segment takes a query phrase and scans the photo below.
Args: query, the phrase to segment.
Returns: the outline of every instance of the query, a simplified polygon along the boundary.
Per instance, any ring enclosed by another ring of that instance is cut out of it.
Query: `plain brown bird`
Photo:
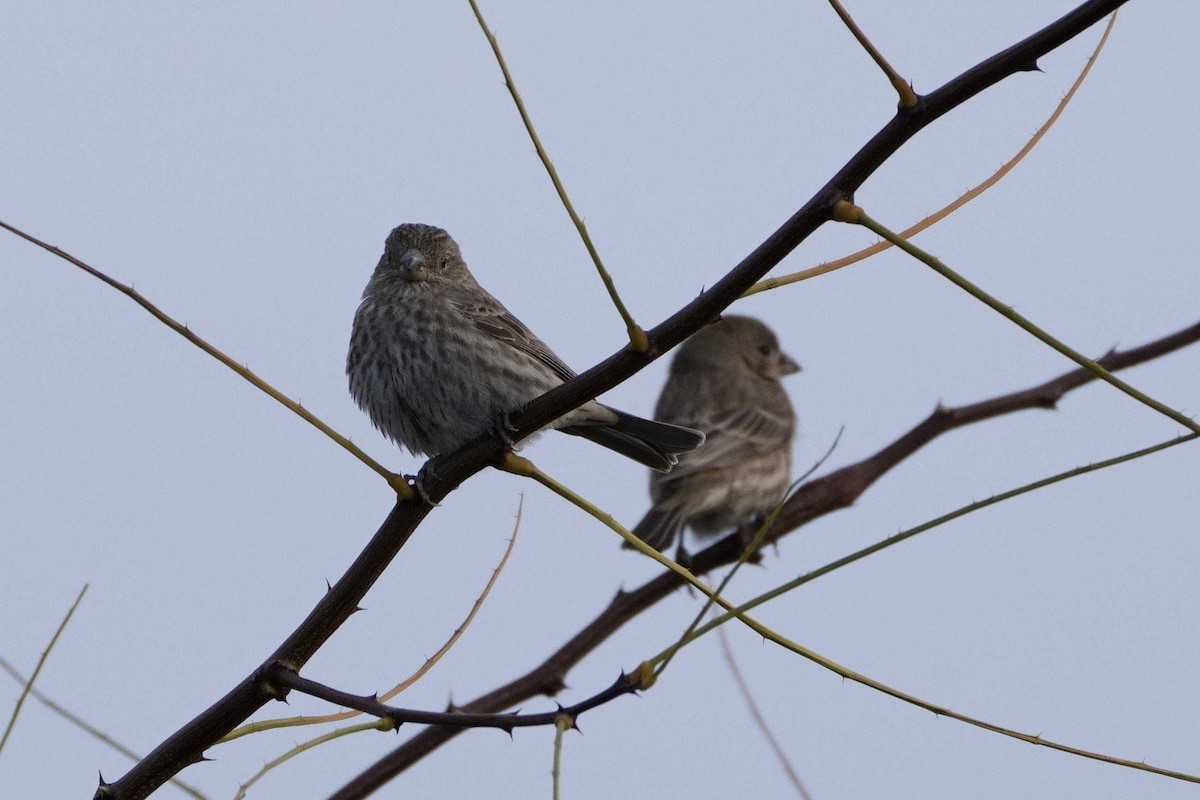
[[[501,429],[507,416],[576,374],[545,344],[478,283],[469,270],[455,241],[443,229],[423,224],[403,224],[392,230],[354,318],[346,369],[353,398],[387,437],[417,454],[437,455],[453,451],[482,433]],[[656,470],[669,471],[679,455],[695,449],[705,440],[696,430],[646,420],[592,401],[560,417],[549,426],[590,440]]]
[[[681,535],[686,526],[701,537],[713,536],[771,512],[784,498],[790,481],[791,446],[796,426],[796,413],[779,379],[800,370],[799,364],[781,350],[774,331],[755,318],[730,315],[692,335],[676,352],[654,416],[659,421],[701,430],[708,438],[699,450],[682,456],[670,475],[650,474],[651,509],[631,532],[661,552],[678,539],[680,557],[686,558]]]

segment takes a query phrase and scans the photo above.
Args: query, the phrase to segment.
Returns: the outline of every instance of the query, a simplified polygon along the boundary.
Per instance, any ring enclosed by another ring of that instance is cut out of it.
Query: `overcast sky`
[[[0,27],[0,216],[126,282],[399,472],[421,465],[378,435],[348,397],[343,370],[351,318],[389,230],[401,222],[437,223],[452,232],[477,278],[579,370],[620,348],[625,331],[538,161],[466,1],[366,4],[11,4]],[[394,499],[378,476],[113,290],[6,232],[0,242],[0,654],[28,674],[82,584],[92,587],[38,680],[42,691],[128,746],[145,753],[244,677],[290,632],[376,530]],[[945,707],[1082,748],[1199,774],[1200,446],[1188,445],[987,509],[819,580],[759,610],[762,622],[848,667]],[[895,93],[822,1],[753,4],[484,2],[540,133],[633,314],[650,328],[719,278],[787,218],[893,114]],[[1197,322],[1200,294],[1191,212],[1198,207],[1196,42],[1200,5],[1130,2],[1092,76],[1046,140],[1003,182],[917,242],[1086,354],[1135,345]],[[598,612],[620,586],[636,586],[659,571],[599,524],[520,478],[487,470],[442,503],[304,675],[362,694],[385,689],[417,668],[460,623],[500,558],[522,493],[525,512],[514,554],[490,600],[454,651],[398,703],[428,710],[471,699],[532,667]],[[795,464],[811,465],[846,427],[828,470],[870,455],[943,404],[965,404],[1039,383],[1073,366],[921,265],[896,252],[733,306],[767,321],[805,371],[785,381],[802,419]],[[921,711],[838,677],[732,625],[733,647],[774,731],[815,798],[1195,797],[1195,786],[1033,747]],[[1107,386],[1075,391],[1053,412],[1026,412],[954,432],[916,454],[849,508],[797,532],[729,589],[739,601],[910,526],[1019,484],[1170,438],[1180,427]],[[652,690],[588,713],[564,743],[564,798],[792,796],[711,639],[686,649]],[[926,129],[862,187],[857,202],[897,230],[936,210],[999,168],[1050,114],[1099,38],[1098,27]],[[917,92],[926,92],[1074,6],[1060,0],[980,3],[852,1],[847,6]],[[552,730],[468,731],[392,783],[378,797],[550,797]],[[124,758],[31,700],[0,759],[0,784],[12,798],[83,798],[130,767]],[[522,453],[632,526],[646,509],[645,470],[579,439],[550,434]],[[605,644],[570,675],[562,703],[578,702],[665,646],[692,619],[700,599],[680,591]],[[250,797],[324,797],[410,734],[345,737],[276,769]],[[213,798],[228,798],[262,763],[319,731],[290,729],[221,746],[181,776]],[[1138,387],[1190,416],[1200,410],[1200,347],[1124,373]],[[829,224],[775,270],[803,269],[874,241],[869,233]],[[662,359],[604,397],[616,406],[649,415],[667,368]],[[258,717],[329,710],[298,696]],[[7,716],[20,687],[0,675],[0,719]]]

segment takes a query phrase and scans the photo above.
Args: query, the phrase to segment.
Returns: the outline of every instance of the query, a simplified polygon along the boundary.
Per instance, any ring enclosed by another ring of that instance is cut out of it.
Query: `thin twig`
[[[137,762],[143,757],[133,750],[65,708],[36,688],[31,688],[28,694],[47,708],[73,725],[132,761]],[[0,656],[0,669],[7,673],[20,684],[25,685],[31,682],[23,674],[4,658]],[[169,782],[184,792],[199,800],[207,800],[207,796],[192,786],[176,778],[172,778]]]
[[[750,541],[743,549],[732,569],[723,578],[712,593],[716,596],[722,596],[735,575],[758,551],[767,534],[776,522],[783,508],[801,484],[819,469],[834,452],[843,432],[844,428],[838,432],[833,442],[823,455],[800,476],[793,481],[778,504],[771,510],[766,519],[754,532]],[[713,605],[712,599],[707,599],[677,642],[678,648],[682,646],[701,623]],[[674,649],[658,665],[655,671],[656,676],[661,676],[673,657]]]
[[[1037,59],[1079,35],[1128,0],[1086,0],[1037,32],[977,63],[890,120],[787,220],[772,235],[717,282],[647,334],[651,347],[644,353],[626,347],[539,398],[511,417],[510,441],[518,442],[583,403],[624,381],[710,321],[830,219],[834,202],[847,198],[914,136],[940,118],[1012,75],[1036,66]],[[99,786],[97,796],[119,800],[141,800],[183,768],[200,760],[208,747],[274,698],[258,679],[263,670],[282,660],[300,669],[356,609],[358,603],[432,509],[428,503],[398,502],[354,562],[300,624],[265,661],[209,707],[174,732],[116,782]],[[506,445],[495,436],[482,436],[452,453],[439,457],[436,474],[425,473],[425,493],[432,504],[442,500],[466,480],[501,459]],[[445,739],[417,737],[394,758],[388,757],[360,775],[338,793],[339,798],[364,797],[398,770],[417,752],[427,752]],[[824,499],[830,510],[890,467],[889,462],[897,454],[920,446],[919,437],[901,444],[852,476],[859,481]],[[627,607],[656,601],[659,590],[668,593],[679,584],[674,573],[634,598],[628,597],[602,623],[619,622]],[[537,693],[561,689],[561,660],[517,689]],[[728,555],[717,545],[693,559],[698,568],[707,568]],[[802,491],[785,512],[783,523],[806,516],[807,509],[790,510]],[[575,640],[559,656],[579,657]],[[498,693],[480,699],[491,703],[505,698]],[[839,487],[825,482],[819,491],[837,491]],[[926,428],[920,433],[936,435],[941,430]]]
[[[524,495],[520,495],[512,532],[500,561],[494,569],[482,592],[475,600],[467,616],[443,645],[418,668],[413,674],[378,696],[381,701],[388,701],[413,685],[447,654],[466,631],[490,594],[513,552],[522,517]],[[324,715],[297,716],[255,722],[239,727],[223,738],[220,742],[227,742],[248,734],[278,728],[342,721],[364,713],[354,710]]]
[[[12,732],[23,705],[33,688],[35,682],[55,645],[85,594],[89,585],[85,583],[77,597],[58,626],[49,643],[41,655],[33,672],[25,684],[13,710],[4,732],[0,739],[0,753],[4,747]]]
[[[737,662],[724,627],[717,628],[718,640],[725,660],[736,685],[752,718],[775,755],[777,760],[802,800],[813,800],[780,743],[772,731],[769,724],[754,698],[753,694],[748,683],[745,679]]]
[[[996,172],[946,206],[901,232],[900,236],[909,239],[939,222],[996,184],[1030,153],[1060,117],[1079,89],[1100,55],[1115,24],[1117,14],[1114,10],[1096,47],[1078,76],[1052,113],[1018,152],[1004,163]],[[743,297],[788,285],[837,270],[868,258],[891,248],[892,242],[881,240],[872,245],[843,257],[800,271],[759,281],[744,292]]]
[[[1114,375],[1094,360],[1088,358],[1055,337],[950,268],[931,254],[919,248],[873,219],[860,208],[846,201],[840,201],[834,213],[839,220],[861,225],[885,238],[1012,322],[1044,343],[1126,394],[1196,433],[1200,433],[1200,424],[1147,395]]]
[[[414,493],[401,476],[386,469],[346,438],[337,432],[298,403],[284,395],[245,366],[237,362],[169,315],[130,286],[116,280],[72,255],[1,220],[1,227],[64,260],[127,296],[169,328],[236,373],[251,384],[309,423],[384,478],[402,500],[410,499]]]
[[[564,713],[559,715],[555,723],[555,734],[553,746],[552,773],[552,795],[555,800],[561,800],[561,761],[565,732],[575,728],[575,720],[570,716]]]
[[[279,756],[269,761],[239,786],[233,800],[243,800],[246,796],[249,789],[274,769],[305,752],[333,740],[367,730],[391,730],[391,725],[385,720],[378,719],[371,722],[362,723],[334,730],[312,738],[298,744]]]
[[[613,303],[626,325],[631,349],[635,352],[647,352],[648,341],[645,331],[637,324],[621,299],[610,274],[605,267],[584,222],[575,210],[551,160],[542,144],[503,56],[498,42],[483,17],[475,0],[468,0],[480,27],[487,39],[503,75],[508,89],[514,101],[525,128],[541,161],[544,166],[565,209],[580,235],[587,250],[592,259]]]
[[[868,458],[806,483],[797,491],[771,532],[770,543],[829,513],[850,506],[878,480],[926,444],[955,429],[1021,410],[1053,408],[1065,394],[1095,380],[1094,374],[1082,369],[1074,369],[1036,386],[956,408],[938,407],[929,417]],[[631,590],[619,592],[606,608],[542,662],[524,674],[466,704],[464,708],[480,712],[500,712],[541,694],[555,695],[565,687],[565,679],[571,669],[629,621],[676,591],[683,584],[673,572],[666,572]],[[365,797],[369,790],[408,768],[456,735],[457,730],[433,728],[417,734],[372,766],[337,793],[337,800]],[[1109,353],[1099,360],[1110,369],[1122,369],[1141,364],[1200,341],[1200,322],[1129,350]],[[693,569],[700,575],[736,560],[741,554],[740,540],[736,533],[693,555]],[[904,540],[893,537],[804,576],[802,582],[810,581],[868,555]],[[1164,448],[1194,438],[1188,436],[1155,447]],[[1093,471],[1107,465],[1103,462],[1080,470]],[[1000,495],[984,504],[998,502],[1005,497]],[[907,539],[924,529],[912,529]],[[940,518],[929,525],[948,521]]]
[[[717,617],[695,630],[687,640],[663,651],[649,661],[655,662],[665,658],[675,650],[687,645],[740,615],[812,581],[923,533],[972,513],[1031,492],[1077,477],[1150,455],[1193,440],[1200,436],[1194,432],[1112,458],[1062,472],[998,494],[984,500],[976,501],[854,552],[778,586],[731,611]]]
[[[900,98],[899,105],[903,108],[914,106],[919,100],[911,86],[888,62],[854,21],[838,0],[828,0],[835,12],[857,40],[884,73]]]

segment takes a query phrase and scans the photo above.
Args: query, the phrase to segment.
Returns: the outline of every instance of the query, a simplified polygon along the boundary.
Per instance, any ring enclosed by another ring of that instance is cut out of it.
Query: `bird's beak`
[[[780,351],[777,361],[773,368],[776,373],[776,377],[781,377],[803,371],[801,366],[787,354]]]
[[[425,271],[424,268],[427,263],[425,256],[420,250],[413,248],[403,253],[400,257],[398,264],[401,275],[407,280],[414,281],[423,280]]]

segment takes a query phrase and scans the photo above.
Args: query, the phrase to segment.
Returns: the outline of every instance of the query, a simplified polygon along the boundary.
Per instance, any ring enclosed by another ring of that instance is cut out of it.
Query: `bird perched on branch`
[[[685,526],[701,537],[713,536],[770,513],[784,498],[790,481],[791,445],[796,426],[796,413],[779,379],[800,370],[798,363],[782,351],[773,330],[752,317],[729,315],[694,334],[677,349],[655,411],[656,421],[698,429],[708,437],[703,448],[680,457],[678,466],[668,475],[650,474],[651,508],[632,532],[652,547],[663,551],[679,538],[679,558],[687,558],[681,537]]]
[[[442,229],[424,224],[404,224],[394,229],[386,240],[384,252],[368,283],[354,319],[346,369],[353,398],[380,431],[415,454],[436,455],[451,452],[489,430],[503,434],[507,416],[576,374],[547,346],[474,279],[453,239]],[[689,428],[646,420],[608,407],[592,400],[560,417],[549,426],[588,439],[658,471],[667,472],[681,455],[701,446],[705,435]]]

